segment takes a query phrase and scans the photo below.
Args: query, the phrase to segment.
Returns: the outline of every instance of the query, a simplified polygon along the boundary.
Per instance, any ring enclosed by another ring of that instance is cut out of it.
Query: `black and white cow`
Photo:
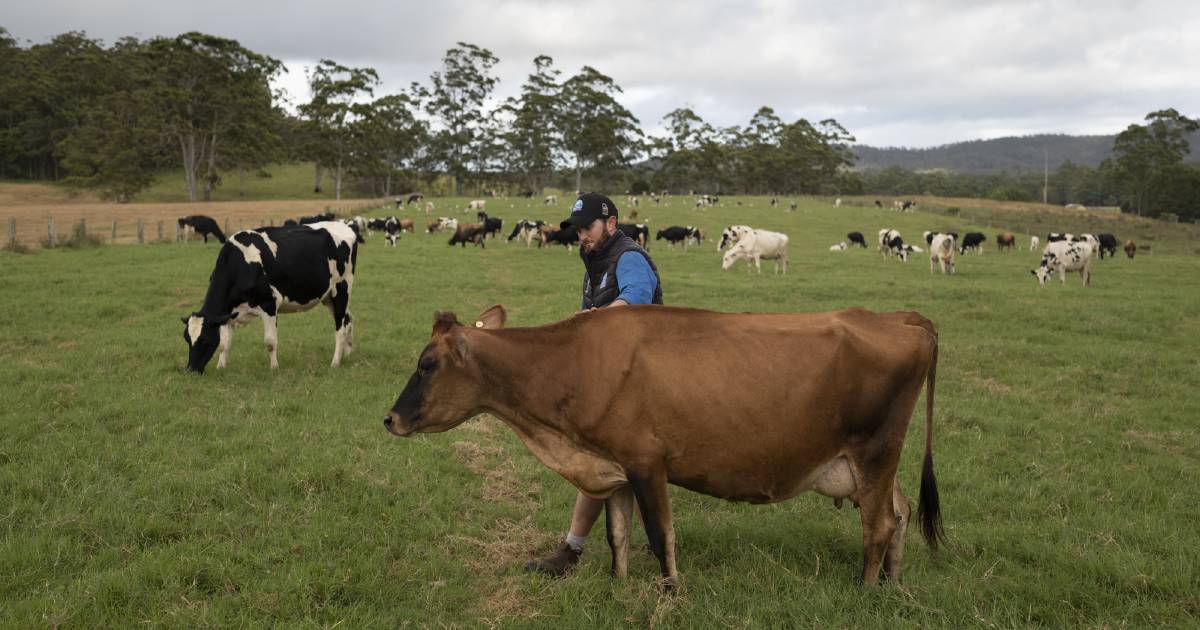
[[[331,213],[328,212],[309,216],[300,216],[298,222],[302,225],[328,221],[333,221],[336,217]]]
[[[670,227],[657,231],[656,240],[667,240],[670,247],[682,242],[685,249],[693,238],[693,228],[690,226],[686,227],[682,226],[670,226]]]
[[[986,235],[978,232],[968,232],[963,237],[960,248],[959,253],[964,254],[969,250],[973,250],[978,254],[982,254],[983,250],[983,244],[986,240]]]
[[[733,225],[723,229],[722,236],[718,244],[718,251],[725,249],[725,247],[734,245],[741,238],[746,235],[753,232],[755,228],[745,225]]]
[[[649,249],[649,232],[647,224],[643,223],[619,223],[616,228],[632,239],[645,249]]]
[[[406,204],[419,203],[424,200],[423,194],[419,193],[413,193],[408,196],[406,200]]]
[[[879,252],[886,257],[892,253],[892,249],[891,245],[892,241],[899,238],[900,234],[898,230],[884,228],[879,230],[878,237]],[[901,240],[901,244],[904,242]]]
[[[335,348],[331,366],[336,366],[353,351],[353,327],[349,306],[357,255],[357,237],[350,227],[340,222],[322,222],[291,227],[271,227],[240,231],[230,237],[219,252],[204,302],[199,310],[184,318],[184,339],[189,347],[188,369],[201,374],[215,352],[220,351],[217,368],[225,368],[234,328],[242,326],[255,317],[263,317],[264,339],[272,368],[277,368],[277,316],[282,313],[300,312],[324,303],[332,312],[335,329]]]
[[[516,225],[506,240],[510,243],[515,237],[524,242],[527,248],[531,245],[538,235],[541,227],[546,224],[543,220],[532,221],[525,219],[521,219]]]
[[[1065,241],[1070,242],[1074,240],[1075,236],[1069,233],[1054,233],[1052,232],[1047,234],[1047,243],[1061,242]]]
[[[396,217],[385,217],[381,218],[374,218],[367,221],[367,229],[370,231],[386,231],[388,222],[390,219],[394,219]]]
[[[1054,241],[1048,244],[1044,250],[1040,266],[1031,272],[1037,279],[1040,285],[1045,285],[1053,273],[1057,272],[1062,283],[1065,284],[1065,274],[1069,271],[1079,271],[1082,277],[1084,286],[1090,286],[1090,265],[1092,254],[1092,247],[1087,242]]]
[[[926,231],[923,233],[923,237],[927,244],[927,245],[932,246],[933,239],[937,236],[943,234],[951,236],[958,242],[959,236],[957,232],[948,232]]]
[[[1096,235],[1099,242],[1099,255],[1102,260],[1105,256],[1106,251],[1110,257],[1115,256],[1118,246],[1118,241],[1114,235],[1110,233],[1104,233]]]
[[[395,247],[396,241],[399,237],[402,229],[400,218],[392,216],[382,220],[384,221],[383,230],[386,232],[385,241],[388,246]],[[411,228],[411,220],[406,220]]]
[[[188,215],[190,216],[181,217],[177,220],[179,227],[184,229],[186,238],[187,230],[192,230],[203,236],[204,242],[208,243],[208,237],[211,233],[220,243],[226,243],[226,237],[214,219],[204,215]]]
[[[866,247],[864,235],[860,232],[855,231],[847,233],[847,237],[849,245],[857,245],[865,249]]]
[[[484,237],[490,236],[497,239],[501,236],[503,227],[503,219],[490,217],[485,212],[481,211],[477,213],[477,218],[479,222],[483,227]]]

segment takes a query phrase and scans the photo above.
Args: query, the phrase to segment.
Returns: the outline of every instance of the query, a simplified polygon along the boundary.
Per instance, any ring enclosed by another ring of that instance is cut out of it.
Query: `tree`
[[[558,107],[561,89],[557,81],[560,72],[552,67],[554,59],[545,55],[540,55],[533,60],[534,70],[523,85],[519,97],[510,97],[498,110],[498,115],[507,119],[502,134],[503,161],[508,169],[521,174],[523,186],[530,190],[540,191],[544,182],[554,170],[556,159],[561,150],[561,113]]]
[[[638,126],[638,120],[614,98],[614,94],[622,92],[621,88],[609,77],[588,66],[584,66],[580,72],[566,81],[562,87],[562,123],[563,145],[573,162],[576,190],[582,190],[582,172],[588,168],[623,166],[628,164],[642,148],[642,133]]]
[[[340,200],[344,178],[351,164],[353,150],[361,131],[354,126],[371,115],[372,105],[358,101],[363,97],[373,95],[373,88],[379,81],[376,71],[370,68],[351,68],[323,58],[308,76],[311,100],[297,108],[305,118],[305,126],[309,134],[311,156],[319,167],[332,168],[335,184],[335,198]]]
[[[1174,108],[1152,112],[1145,117],[1147,125],[1132,124],[1117,136],[1113,144],[1114,162],[1104,166],[1124,185],[1138,215],[1142,214],[1151,190],[1149,183],[1157,176],[1182,163],[1183,156],[1190,152],[1186,135],[1200,129],[1200,122],[1181,115]]]
[[[424,122],[417,119],[412,109],[414,104],[409,96],[401,94],[384,96],[372,102],[362,117],[351,125],[353,144],[351,170],[355,175],[374,181],[378,186],[376,192],[389,197],[392,193],[393,178],[396,174],[414,168],[427,141],[427,128]]]
[[[258,121],[270,112],[271,102],[270,80],[280,72],[282,65],[279,61],[244,48],[237,41],[190,31],[174,38],[155,38],[148,43],[147,52],[156,73],[155,80],[149,89],[153,104],[161,111],[164,134],[177,145],[182,159],[189,200],[196,201],[198,189],[202,187],[204,200],[210,199],[212,187],[218,182],[218,154],[242,124],[252,124],[259,128]],[[254,134],[242,134],[243,142],[255,142]]]
[[[455,180],[455,194],[461,194],[463,181],[469,174],[473,158],[482,147],[481,127],[484,123],[483,105],[499,80],[489,73],[499,60],[489,50],[459,41],[456,47],[449,49],[444,56],[442,69],[430,75],[431,88],[414,84],[411,90],[437,124],[431,140],[431,151]]]

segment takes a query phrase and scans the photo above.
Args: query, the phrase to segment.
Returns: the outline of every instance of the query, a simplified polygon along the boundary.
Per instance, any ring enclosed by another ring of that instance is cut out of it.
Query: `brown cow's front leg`
[[[606,501],[605,509],[608,541],[612,554],[611,575],[616,578],[623,578],[627,576],[628,564],[629,537],[632,525],[631,520],[633,508],[633,490],[628,486],[623,486],[614,492]]]
[[[670,592],[674,590],[678,583],[678,575],[675,558],[675,538],[673,529],[670,503],[665,473],[660,472],[647,477],[630,475],[630,480],[641,511],[650,548],[660,563],[663,590]]]

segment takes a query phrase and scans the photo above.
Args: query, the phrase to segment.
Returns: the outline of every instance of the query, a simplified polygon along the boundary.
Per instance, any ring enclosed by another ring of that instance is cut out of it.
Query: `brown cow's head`
[[[405,437],[417,432],[432,433],[446,431],[469,419],[477,412],[482,392],[478,363],[472,360],[470,338],[473,333],[472,328],[501,329],[506,321],[506,312],[503,306],[497,305],[482,312],[471,327],[463,326],[452,313],[435,312],[431,339],[419,356],[415,371],[384,420],[385,427],[395,435]]]

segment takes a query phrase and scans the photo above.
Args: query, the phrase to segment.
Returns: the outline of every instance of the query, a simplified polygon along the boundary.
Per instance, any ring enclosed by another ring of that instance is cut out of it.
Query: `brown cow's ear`
[[[436,311],[434,315],[434,323],[431,337],[441,334],[444,334],[457,325],[461,325],[458,321],[454,313],[450,312],[446,312]]]
[[[466,364],[466,359],[469,352],[469,345],[463,335],[454,335],[449,338],[450,357],[453,364],[457,367],[464,367]]]
[[[506,309],[501,305],[494,305],[479,315],[476,320],[474,326],[477,328],[496,329],[503,328],[506,321],[507,315]]]

